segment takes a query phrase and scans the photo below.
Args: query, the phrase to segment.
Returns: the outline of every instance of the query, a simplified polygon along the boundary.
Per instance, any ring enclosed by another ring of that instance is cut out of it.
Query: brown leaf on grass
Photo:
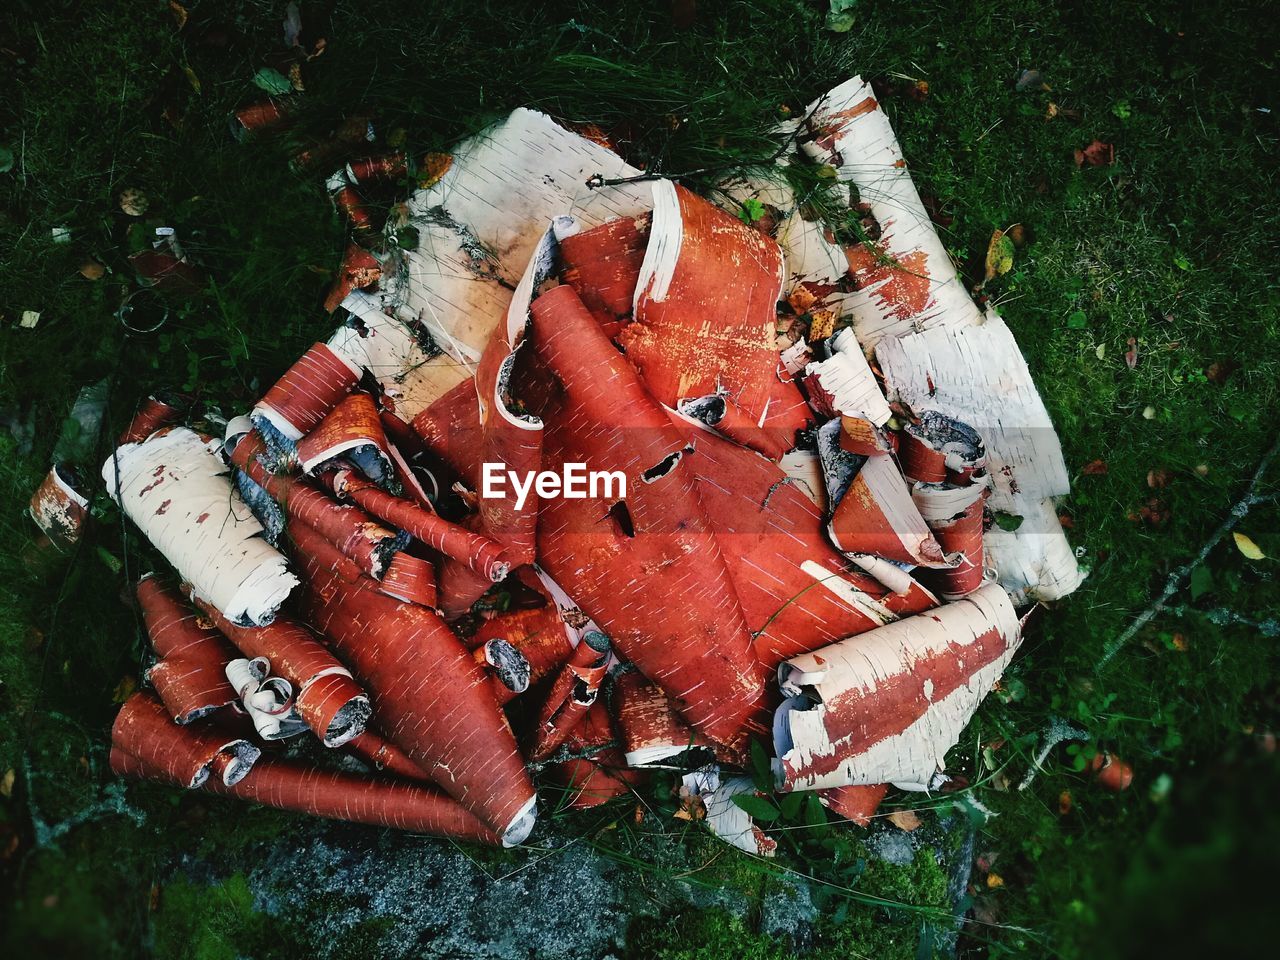
[[[96,281],[102,278],[105,274],[105,267],[100,263],[95,260],[90,259],[81,264],[79,268],[79,273],[86,279],[92,281]]]
[[[906,809],[892,811],[887,817],[896,827],[905,832],[911,832],[917,829],[924,824],[918,814],[914,810]]]
[[[1087,476],[1107,475],[1108,471],[1108,464],[1103,460],[1097,459],[1085,465],[1081,473]]]
[[[1060,525],[1065,529],[1074,529],[1074,521],[1072,515],[1064,512],[1058,515]]]
[[[1147,483],[1150,488],[1155,489],[1162,489],[1168,486],[1172,481],[1174,477],[1173,473],[1166,468],[1161,467],[1150,469],[1147,475]]]
[[[1115,155],[1114,145],[1095,140],[1084,148],[1075,150],[1074,155],[1077,168],[1085,165],[1094,166],[1106,166],[1114,163]]]
[[[1126,365],[1131,369],[1135,369],[1138,362],[1139,350],[1137,341],[1135,337],[1129,336],[1126,342],[1127,348],[1124,354]]]
[[[1205,372],[1207,379],[1216,385],[1220,386],[1226,383],[1241,365],[1236,361],[1228,359],[1211,363]]]
[[[1060,816],[1066,816],[1071,812],[1073,805],[1072,795],[1069,790],[1063,790],[1060,794],[1058,804],[1058,811]]]
[[[9,768],[0,779],[0,795],[7,798],[12,796],[16,773],[13,768]]]
[[[1003,230],[997,229],[992,234],[987,250],[985,260],[985,281],[1003,275],[1012,269],[1014,261],[1014,242]]]
[[[1159,498],[1154,497],[1149,499],[1136,513],[1132,512],[1127,517],[1133,522],[1140,521],[1150,526],[1162,526],[1171,518],[1171,512],[1166,503]]]
[[[141,217],[149,209],[149,199],[144,192],[137,188],[127,188],[121,192],[118,199],[120,208],[126,215],[133,217]]]

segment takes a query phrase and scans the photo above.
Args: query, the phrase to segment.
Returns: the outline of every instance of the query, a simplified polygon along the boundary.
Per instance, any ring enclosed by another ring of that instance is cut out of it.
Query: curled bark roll
[[[510,563],[501,544],[449,521],[408,501],[388,494],[369,481],[348,471],[340,471],[330,480],[337,495],[351,500],[373,516],[406,532],[429,547],[466,564],[471,569],[491,582],[501,581],[510,570]]]
[[[40,528],[59,549],[68,549],[78,541],[88,517],[89,500],[76,489],[76,481],[70,468],[55,463],[32,497],[29,506],[29,514]]]
[[[341,400],[318,425],[297,443],[297,456],[303,472],[311,474],[336,461],[351,463],[373,482],[386,487],[394,478],[394,469],[378,409],[369,393],[353,392]]]
[[[777,711],[774,722],[775,774],[781,789],[796,790],[891,783],[905,789],[926,790],[978,705],[1011,660],[1021,638],[1020,625],[1007,594],[998,584],[988,584],[961,600],[787,661],[778,668],[779,683],[788,698]]]
[[[213,775],[224,785],[233,785],[245,776],[260,756],[260,750],[249,741],[231,736],[213,727],[200,724],[180,727],[173,722],[162,702],[151,694],[140,692],[127,699],[112,725],[110,763],[111,769],[119,775],[149,779],[188,789],[201,786]]]
[[[140,442],[158,430],[178,422],[184,412],[177,406],[153,395],[147,397],[139,407],[128,427],[118,440],[120,444]]]
[[[327,413],[360,381],[360,370],[356,365],[323,343],[316,343],[272,386],[254,408],[252,414],[254,422],[291,442],[295,442],[318,425]]]
[[[548,428],[548,462],[585,462],[602,471],[624,474],[627,497],[561,498],[544,503],[538,526],[539,564],[599,623],[620,653],[665,690],[688,723],[711,740],[727,744],[735,741],[763,695],[763,682],[733,586],[686,457],[686,441],[568,286],[551,289],[533,302],[533,334],[538,356],[557,381],[543,416]]]
[[[339,747],[363,732],[371,713],[369,698],[342,663],[303,626],[289,618],[278,618],[271,625],[259,628],[241,627],[230,622],[211,606],[201,603],[201,607],[217,627],[246,658],[266,658],[270,665],[271,674],[285,679],[296,692],[295,706],[302,719],[327,747]]]
[[[207,791],[279,809],[327,818],[494,845],[503,842],[499,835],[443,791],[419,782],[371,778],[263,757],[246,776],[231,786],[211,781],[202,786]]]
[[[575,649],[568,637],[556,603],[551,602],[543,606],[501,614],[483,622],[470,641],[477,660],[494,671],[503,682],[497,687],[499,701],[504,703],[538,683],[562,666],[570,657]],[[503,665],[514,662],[517,672],[523,662],[523,683],[510,683],[511,669],[504,676]],[[505,650],[513,651],[516,657],[504,656]]]
[[[531,746],[530,759],[535,762],[547,759],[565,740],[581,721],[596,700],[607,670],[611,654],[608,638],[593,630],[585,635],[552,683],[540,711]]]
[[[177,590],[148,575],[138,582],[136,593],[151,644],[160,659],[147,670],[147,678],[155,688],[174,722],[186,724],[238,699],[238,694],[228,681],[225,672],[227,664],[240,656],[224,636],[190,606]]]
[[[376,579],[382,577],[393,554],[404,546],[404,539],[396,533],[380,525],[358,507],[341,504],[305,481],[286,474],[276,474],[269,471],[260,458],[266,453],[266,445],[257,432],[243,435],[230,454],[231,462],[262,488],[285,512],[291,520],[295,519],[320,533],[360,567],[362,572]]]
[[[628,766],[635,767],[658,762],[699,744],[696,735],[676,714],[661,688],[649,681],[636,670],[624,667],[613,675],[609,707],[625,751],[624,758]]]
[[[264,528],[234,489],[225,464],[212,452],[216,444],[183,427],[174,427],[153,434],[141,443],[121,445],[104,463],[102,473],[108,492],[161,553],[173,564],[197,596],[208,601],[237,623],[267,624],[298,581],[286,567],[285,558],[263,539]]]
[[[336,653],[349,665],[370,695],[381,730],[442,787],[511,843],[520,843],[533,828],[535,794],[513,736],[494,697],[491,681],[436,613],[420,606],[401,603],[376,591],[355,566],[319,534],[294,519],[289,525],[295,556],[308,577],[304,599],[309,621],[329,638]]]
[[[657,180],[652,183],[654,204],[649,237],[635,291],[633,318],[619,333],[619,342],[656,400],[673,407],[680,399],[709,396],[723,387],[747,415],[758,423],[765,414],[779,358],[775,335],[777,306],[784,277],[783,257],[776,242],[671,181]]]

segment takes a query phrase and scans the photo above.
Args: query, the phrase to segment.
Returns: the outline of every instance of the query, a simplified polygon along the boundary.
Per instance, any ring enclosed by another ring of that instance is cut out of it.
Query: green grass
[[[284,365],[332,325],[319,307],[343,239],[317,177],[291,174],[286,161],[307,135],[322,135],[345,116],[368,115],[415,151],[438,149],[523,103],[616,131],[633,160],[670,174],[765,156],[769,125],[853,72],[927,79],[927,100],[885,100],[915,177],[953,218],[942,237],[959,261],[979,265],[992,230],[1021,222],[1030,236],[1011,272],[988,285],[1022,346],[1060,432],[1076,488],[1063,505],[1093,573],[1075,597],[1042,613],[1002,689],[984,707],[952,759],[996,817],[983,824],[978,844],[1005,885],[974,893],[984,922],[967,926],[961,949],[974,956],[1129,955],[1158,942],[1174,956],[1264,930],[1248,870],[1277,838],[1266,799],[1277,787],[1274,759],[1258,750],[1256,734],[1279,727],[1276,641],[1247,626],[1219,626],[1206,613],[1221,607],[1256,621],[1280,610],[1274,560],[1246,561],[1227,539],[1210,557],[1202,594],[1176,598],[1184,612],[1161,616],[1103,671],[1094,670],[1102,651],[1225,517],[1275,433],[1280,375],[1280,301],[1275,276],[1280,217],[1276,169],[1276,21],[1264,5],[1150,6],[1096,2],[857,3],[850,34],[822,30],[822,5],[800,2],[702,3],[693,30],[676,29],[667,3],[432,4],[343,0],[306,15],[329,47],[306,71],[305,109],[295,134],[240,146],[226,132],[229,110],[257,96],[250,78],[280,39],[281,3],[191,3],[191,24],[179,34],[164,2],[48,3],[13,13],[0,58],[0,145],[16,157],[0,181],[0,482],[6,508],[0,516],[0,772],[16,770],[14,795],[0,800],[0,823],[19,843],[3,860],[11,931],[51,954],[89,945],[100,955],[131,956],[176,934],[197,938],[204,955],[219,957],[216,926],[166,927],[182,888],[150,915],[151,882],[204,828],[168,790],[131,787],[128,800],[148,814],[145,828],[111,815],[34,850],[22,753],[29,755],[38,815],[55,823],[100,795],[116,684],[135,674],[143,651],[132,614],[118,601],[125,578],[156,562],[107,505],[75,557],[49,562],[32,553],[33,528],[22,514],[77,390],[110,377],[109,435],[116,433],[140,397],[158,387],[182,388],[229,413],[243,409]],[[149,224],[172,224],[215,281],[154,336],[127,336],[113,315],[132,282],[125,255],[132,240],[115,198],[127,186],[150,195]],[[1020,779],[1048,716],[1065,716],[1094,738],[1074,754],[1060,747],[1029,792],[998,789]],[[1074,768],[1095,747],[1112,749],[1135,765],[1134,788],[1108,796]],[[1268,555],[1280,555],[1274,500],[1240,524]],[[1116,145],[1114,166],[1076,169],[1071,152],[1097,138]],[[1131,518],[1155,495],[1169,515],[1159,527]],[[815,875],[832,869],[830,850],[796,850]],[[1024,68],[1039,69],[1051,91],[1013,89]],[[729,918],[705,924],[709,944],[740,935]],[[197,29],[218,18],[231,41],[215,47]],[[95,283],[76,271],[92,255],[111,271]],[[16,326],[22,310],[42,312],[34,331]],[[1148,471],[1165,468],[1172,482],[1149,490]],[[180,103],[180,128],[160,116],[169,101]],[[242,817],[228,804],[212,804],[210,818]],[[1223,362],[1239,366],[1223,383],[1208,373]],[[870,907],[854,904],[850,923],[870,923]],[[1140,353],[1132,370],[1122,357],[1132,336]],[[50,230],[69,227],[71,244],[54,244]],[[1081,475],[1093,460],[1106,461],[1106,475]],[[254,820],[276,830],[288,817]]]

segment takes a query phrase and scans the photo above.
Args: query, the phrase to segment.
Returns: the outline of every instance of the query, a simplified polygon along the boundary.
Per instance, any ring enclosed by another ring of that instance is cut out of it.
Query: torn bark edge
[[[317,342],[290,367],[253,408],[251,418],[270,440],[283,449],[291,451],[298,440],[317,426],[322,420],[360,380],[361,372],[356,365],[325,343]]]
[[[89,500],[76,489],[76,478],[69,467],[58,464],[54,464],[31,498],[28,512],[32,519],[58,549],[65,550],[77,543],[88,518]]]

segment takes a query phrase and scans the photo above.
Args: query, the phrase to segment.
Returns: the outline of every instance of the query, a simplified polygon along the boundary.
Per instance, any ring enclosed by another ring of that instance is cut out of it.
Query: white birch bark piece
[[[252,659],[238,658],[226,663],[225,672],[228,681],[236,691],[259,736],[266,740],[281,740],[307,732],[308,728],[293,706],[295,700],[291,685],[284,679],[270,676],[270,663],[263,656]]]
[[[1016,531],[1006,531],[995,525],[983,535],[987,565],[996,571],[1000,582],[1019,606],[1037,601],[1052,601],[1067,596],[1080,586],[1087,574],[1078,565],[1074,551],[1062,529],[1053,499],[1046,499],[1030,507],[1024,506],[1023,521]]]
[[[893,414],[852,331],[846,327],[829,339],[832,355],[827,359],[809,363],[805,368],[805,380],[811,404],[819,413],[829,416],[840,415],[863,418],[882,428]]]
[[[618,179],[642,174],[608,149],[558,125],[545,114],[520,107],[505,120],[464,141],[454,149],[451,167],[437,183],[416,192],[409,201],[410,220],[420,236],[417,247],[404,253],[402,268],[387,274],[376,302],[405,323],[420,324],[443,353],[425,360],[425,370],[415,370],[401,387],[409,419],[448,389],[471,376],[489,338],[506,314],[511,295],[548,223],[558,214],[570,213],[585,230],[617,217],[638,216],[652,208],[651,189],[646,182],[605,187],[587,186],[591,178]]]
[[[211,604],[236,624],[261,626],[271,623],[278,608],[299,581],[287,568],[285,557],[264,540],[264,529],[234,488],[227,466],[213,453],[218,441],[206,441],[187,428],[176,428],[154,434],[143,442],[122,445],[103,465],[102,475],[108,491],[122,509],[192,587],[195,595]]]
[[[711,793],[703,798],[706,811],[706,824],[712,833],[722,840],[748,853],[766,857],[773,857],[778,843],[762,831],[747,812],[733,802],[734,796],[756,794],[756,788],[749,777],[736,777],[724,781]]]
[[[992,508],[1020,515],[1022,507],[1069,492],[1069,480],[1058,437],[1012,332],[998,315],[990,311],[981,323],[972,326],[940,328],[881,342],[875,350],[891,396],[909,406],[915,414],[931,409],[970,425],[982,438],[988,454],[988,469],[994,482]]]
[[[841,308],[851,313],[858,342],[869,352],[882,337],[893,337],[939,326],[954,327],[979,323],[979,311],[962,284],[921,200],[887,116],[878,105],[870,85],[857,76],[834,88],[808,108],[806,130],[801,132],[801,150],[816,162],[833,166],[838,180],[856,186],[860,198],[880,225],[881,237],[873,242],[875,255],[895,265],[886,274],[845,297]],[[906,290],[916,278],[928,283],[918,291]],[[807,244],[819,246],[811,231]]]
[[[1021,641],[1020,624],[1006,592],[997,584],[988,584],[963,599],[844,640],[820,650],[791,659],[779,666],[779,682],[788,699],[778,708],[774,718],[775,774],[779,787],[790,791],[888,782],[912,791],[926,789],[981,701],[1005,669]]]

